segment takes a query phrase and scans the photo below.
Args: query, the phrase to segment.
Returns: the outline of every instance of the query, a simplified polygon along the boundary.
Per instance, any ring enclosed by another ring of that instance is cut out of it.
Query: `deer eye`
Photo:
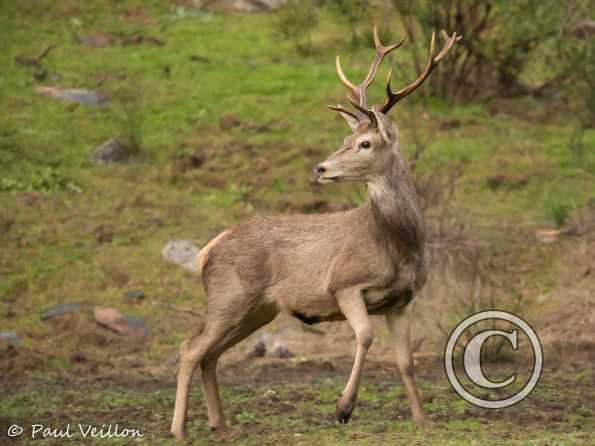
[[[368,140],[364,141],[363,140],[360,144],[359,142],[359,148],[364,149],[368,149],[372,146],[371,145],[370,141],[366,141]]]

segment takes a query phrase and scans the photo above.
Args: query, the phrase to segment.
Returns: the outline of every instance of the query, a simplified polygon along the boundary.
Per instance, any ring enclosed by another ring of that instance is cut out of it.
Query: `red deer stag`
[[[217,362],[222,353],[272,320],[282,311],[308,324],[346,319],[356,334],[355,360],[350,376],[336,407],[337,418],[342,423],[347,423],[355,405],[360,378],[366,354],[373,341],[373,331],[369,314],[384,314],[395,345],[397,365],[411,403],[413,420],[422,425],[431,422],[423,410],[414,377],[410,337],[410,302],[426,281],[425,230],[423,218],[407,164],[402,155],[396,126],[387,114],[394,105],[419,87],[460,38],[456,33],[449,37],[444,31],[445,45],[439,53],[435,53],[436,35],[432,35],[428,64],[417,80],[397,92],[391,91],[389,74],[386,86],[387,98],[380,107],[367,107],[366,92],[384,58],[404,42],[388,46],[382,46],[375,26],[374,33],[376,56],[363,82],[357,86],[346,78],[337,56],[336,66],[339,77],[349,90],[348,99],[354,107],[353,112],[339,105],[329,107],[341,113],[353,131],[327,160],[313,167],[317,182],[358,181],[367,183],[369,201],[357,208],[343,212],[315,215],[256,217],[223,232],[201,250],[198,261],[208,302],[205,319],[195,334],[182,343],[175,407],[171,430],[176,439],[185,439],[189,389],[194,369],[199,366],[210,426],[217,430],[225,428],[216,375]]]

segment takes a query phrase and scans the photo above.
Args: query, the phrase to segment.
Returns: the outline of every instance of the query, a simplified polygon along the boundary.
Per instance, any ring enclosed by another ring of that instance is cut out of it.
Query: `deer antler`
[[[376,50],[376,54],[367,74],[361,84],[356,85],[346,77],[341,67],[339,54],[336,59],[336,70],[343,84],[349,89],[350,93],[347,98],[356,109],[355,114],[340,105],[328,107],[333,110],[348,114],[360,121],[366,117],[373,122],[375,118],[372,110],[368,108],[366,95],[367,89],[372,83],[383,60],[389,53],[398,48],[406,41],[405,37],[397,44],[386,46],[381,44],[376,24],[373,29],[374,42]],[[386,85],[387,98],[382,106],[378,108],[379,112],[386,114],[399,101],[410,94],[420,86],[450,50],[456,42],[463,38],[455,32],[449,37],[446,32],[442,31],[445,41],[444,48],[435,56],[436,33],[432,33],[430,49],[428,62],[424,70],[414,82],[395,93],[392,92],[390,84],[393,70],[389,70]]]
[[[399,101],[407,96],[417,89],[428,77],[438,64],[450,50],[453,46],[455,42],[459,41],[462,37],[454,32],[450,38],[445,31],[442,31],[445,41],[444,46],[438,55],[434,56],[435,49],[436,33],[432,33],[429,56],[427,64],[424,70],[418,78],[411,84],[395,93],[392,92],[390,84],[392,73],[390,69],[387,79],[386,86],[387,98],[384,103],[379,109],[379,111],[385,114]]]
[[[389,53],[398,48],[405,42],[406,38],[404,38],[397,44],[387,46],[383,46],[378,34],[378,30],[376,25],[374,25],[373,32],[376,54],[368,72],[361,84],[356,85],[346,77],[341,67],[339,54],[337,55],[336,62],[336,69],[339,76],[344,85],[349,89],[352,96],[348,96],[348,100],[358,111],[358,120],[365,116],[373,120],[373,114],[367,107],[366,91],[374,79],[380,65],[384,59]],[[344,112],[344,109],[338,111]],[[335,106],[334,110],[338,110]]]
[[[337,105],[328,105],[328,108],[335,111],[346,114],[352,117],[358,121],[359,121],[359,117],[354,113],[339,104]]]

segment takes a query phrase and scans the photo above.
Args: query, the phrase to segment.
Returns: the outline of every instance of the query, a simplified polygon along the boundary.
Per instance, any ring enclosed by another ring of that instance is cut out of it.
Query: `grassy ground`
[[[179,341],[188,334],[195,320],[164,305],[202,308],[203,292],[195,275],[162,261],[160,252],[167,239],[191,239],[201,246],[223,228],[255,214],[304,212],[321,201],[343,204],[362,203],[366,190],[350,184],[322,188],[311,183],[310,168],[338,147],[348,128],[324,105],[343,100],[344,92],[334,70],[333,57],[340,51],[351,75],[363,75],[370,57],[369,48],[350,49],[343,29],[325,16],[314,36],[314,55],[304,58],[277,35],[274,15],[224,15],[171,6],[163,2],[63,2],[15,1],[0,4],[0,303],[0,330],[15,330],[24,342],[20,350],[3,353],[0,364],[3,375],[16,383],[24,373],[32,381],[14,388],[2,403],[3,420],[15,418],[57,421],[63,417],[52,408],[63,401],[72,401],[65,415],[107,416],[123,406],[123,421],[152,418],[150,440],[160,438],[168,422],[173,396],[173,382],[157,383],[137,377],[118,381],[110,392],[91,378],[88,393],[60,386],[79,372],[99,376],[116,371],[126,376],[135,365],[160,364],[175,354]],[[431,98],[427,109],[406,102],[392,114],[401,128],[405,153],[413,153],[412,124],[427,146],[419,165],[420,175],[443,179],[444,189],[450,177],[458,176],[451,206],[467,218],[476,236],[518,263],[528,259],[532,262],[524,291],[533,301],[556,286],[557,260],[552,247],[513,248],[538,229],[564,222],[594,197],[595,130],[585,132],[586,154],[579,156],[567,144],[574,129],[564,100],[542,101],[525,99],[453,106]],[[461,415],[466,410],[452,395],[441,398],[447,387],[433,376],[421,381],[427,392],[440,400],[432,412],[445,415],[446,425],[429,434],[415,430],[409,421],[393,421],[396,404],[388,394],[388,378],[375,378],[363,396],[357,422],[343,430],[329,422],[331,396],[312,401],[298,395],[313,395],[309,382],[314,382],[322,392],[338,392],[345,372],[331,379],[312,373],[312,381],[276,387],[283,404],[298,405],[289,418],[283,405],[265,405],[265,419],[255,410],[240,411],[243,404],[258,406],[267,385],[242,383],[239,390],[225,390],[234,412],[238,437],[246,426],[246,442],[279,441],[341,443],[350,439],[366,445],[402,437],[425,444],[485,443],[495,429],[499,443],[524,441],[527,426],[516,427],[514,417],[471,421]],[[84,317],[49,323],[40,321],[40,310],[63,302],[85,302],[112,307],[147,319],[152,334],[148,342],[130,343],[96,328]],[[94,166],[87,160],[91,149],[113,136],[134,137],[143,147],[135,163],[105,167]],[[63,102],[36,94],[35,86],[99,89],[112,95],[110,107],[91,107]],[[545,443],[584,444],[574,415],[560,421],[560,431],[545,422],[530,436]],[[37,68],[18,63],[15,58],[36,56],[47,44],[58,44],[42,63],[47,73],[42,81]],[[96,32],[109,33],[115,42],[99,49],[79,43],[77,38]],[[121,40],[134,35],[155,36],[166,44],[121,45]],[[141,304],[123,301],[123,292],[141,288],[148,296]],[[179,167],[190,154],[203,159],[201,167],[185,171]],[[71,355],[82,350],[89,357],[82,370]],[[203,427],[193,427],[199,438],[209,436]],[[194,418],[204,418],[204,410],[195,405]],[[391,415],[384,417],[374,404],[384,406]],[[408,67],[406,53],[396,59]],[[59,381],[38,381],[50,375]]]
[[[595,405],[592,399],[584,399],[585,392],[591,393],[595,378],[593,367],[574,364],[547,369],[540,384],[527,401],[512,408],[496,411],[476,408],[467,404],[456,395],[440,375],[442,364],[429,362],[422,364],[419,381],[427,409],[436,423],[432,428],[420,429],[411,421],[404,389],[394,381],[393,365],[383,362],[368,363],[353,418],[348,425],[338,425],[334,419],[335,402],[343,384],[337,375],[347,375],[350,365],[349,357],[329,362],[307,361],[297,366],[285,363],[236,364],[223,370],[225,412],[233,427],[226,441],[246,445],[277,444],[284,443],[300,445],[343,444],[373,445],[387,443],[423,445],[429,444],[446,445],[582,445],[591,444],[595,428]],[[136,428],[144,435],[140,439],[94,439],[84,444],[169,444],[167,434],[176,386],[172,380],[141,377],[125,378],[113,376],[107,390],[105,381],[73,378],[60,382],[41,380],[31,381],[17,389],[2,389],[6,394],[1,403],[2,413],[0,424],[16,423],[26,428],[23,436],[31,438],[31,423],[56,428],[71,423],[72,438],[81,440],[78,424],[108,425],[118,422],[121,428]],[[205,425],[206,410],[200,394],[195,392],[191,399],[189,433],[192,444],[218,444],[221,440]]]

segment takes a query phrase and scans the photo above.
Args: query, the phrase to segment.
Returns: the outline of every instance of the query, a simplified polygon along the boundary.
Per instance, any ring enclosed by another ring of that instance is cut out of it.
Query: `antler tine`
[[[345,75],[342,69],[340,62],[340,57],[338,54],[336,57],[336,70],[342,82],[352,93],[357,95],[359,90],[357,86],[350,81]]]
[[[328,108],[335,111],[346,114],[359,121],[359,119],[357,115],[339,104],[337,105],[328,105]]]
[[[459,41],[462,37],[454,32],[452,36],[449,37],[445,31],[441,31],[445,39],[445,43],[441,51],[435,57],[436,32],[432,33],[428,62],[424,70],[415,81],[404,88],[393,94],[390,84],[392,71],[390,71],[387,79],[386,86],[387,98],[384,103],[380,108],[379,111],[385,114],[399,101],[410,94],[418,88],[425,80],[442,59],[450,50],[453,46],[455,42]]]
[[[456,41],[460,41],[463,37],[460,35],[456,36],[456,32],[454,32],[452,37],[449,37],[447,33],[443,29],[441,32],[443,36],[445,41],[445,45],[435,59],[436,65],[450,50]]]
[[[367,116],[371,113],[367,108],[367,104],[366,91],[374,79],[380,65],[384,59],[389,53],[398,48],[405,42],[406,38],[405,36],[399,43],[387,46],[384,46],[379,37],[377,25],[374,25],[373,32],[376,54],[368,72],[361,84],[356,85],[347,78],[342,69],[340,61],[340,56],[337,56],[336,61],[336,66],[337,72],[342,82],[350,91],[355,98],[355,102],[359,105],[356,108]],[[366,112],[361,110],[365,108]],[[354,102],[349,98],[352,103]]]
[[[371,122],[375,122],[375,116],[372,110],[368,109],[364,106],[360,105],[360,103],[351,96],[349,94],[347,97],[348,100],[356,109],[359,112],[360,116],[364,116],[368,118]]]
[[[363,107],[367,105],[365,101],[365,92],[374,79],[380,65],[384,59],[389,53],[398,48],[405,42],[406,36],[401,39],[401,41],[396,44],[387,46],[383,46],[378,35],[378,29],[376,25],[374,25],[373,30],[374,41],[376,50],[375,58],[364,80],[359,87],[363,95],[364,100]]]

